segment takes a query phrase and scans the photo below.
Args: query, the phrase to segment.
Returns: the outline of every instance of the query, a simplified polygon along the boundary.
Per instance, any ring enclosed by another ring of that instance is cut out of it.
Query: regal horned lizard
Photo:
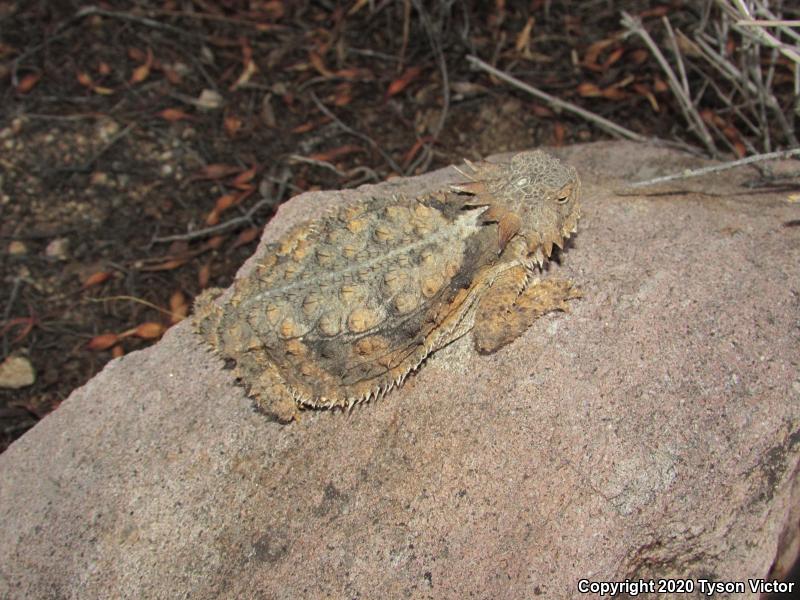
[[[579,295],[569,282],[535,277],[554,249],[577,230],[580,183],[575,169],[540,150],[516,154],[508,163],[467,163],[463,174],[469,181],[416,198],[386,197],[344,206],[322,218],[298,225],[273,244],[252,274],[236,282],[230,299],[220,307],[215,301],[222,289],[208,290],[197,299],[194,321],[198,331],[222,357],[236,361],[236,374],[262,409],[284,423],[295,418],[300,407],[351,407],[397,386],[433,352],[472,330],[477,351],[486,354],[517,338],[535,318],[551,310],[567,310],[566,301]]]

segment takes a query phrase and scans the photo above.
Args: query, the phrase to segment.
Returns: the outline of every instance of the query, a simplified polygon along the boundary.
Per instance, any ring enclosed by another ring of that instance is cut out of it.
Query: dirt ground
[[[191,301],[205,286],[229,286],[238,267],[252,253],[263,227],[279,204],[301,191],[355,186],[509,150],[590,141],[608,137],[587,121],[564,114],[470,66],[465,56],[475,55],[550,94],[585,107],[646,136],[674,138],[680,123],[655,61],[638,43],[621,35],[619,9],[613,2],[550,3],[545,1],[464,3],[399,1],[297,2],[246,0],[140,1],[87,2],[0,2],[0,361],[14,356],[23,381],[35,373],[33,384],[0,391],[0,451],[12,442],[115,357],[151,344],[190,311]],[[692,10],[681,3],[641,2],[618,3],[651,23],[666,13],[677,23]]]

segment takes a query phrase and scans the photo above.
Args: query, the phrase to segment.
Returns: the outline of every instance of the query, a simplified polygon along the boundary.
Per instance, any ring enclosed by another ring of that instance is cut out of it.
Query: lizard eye
[[[515,185],[520,188],[525,186],[529,183],[529,179],[526,177],[522,177],[515,182]]]
[[[572,184],[568,184],[559,190],[556,196],[556,203],[560,205],[566,204],[572,194],[573,190]]]

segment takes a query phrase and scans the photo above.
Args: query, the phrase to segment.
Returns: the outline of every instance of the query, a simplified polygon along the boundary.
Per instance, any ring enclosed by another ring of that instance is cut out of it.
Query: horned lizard
[[[552,310],[567,310],[567,300],[580,295],[570,282],[536,277],[554,249],[578,229],[580,183],[575,169],[539,150],[516,154],[508,163],[467,163],[462,172],[466,182],[418,197],[383,197],[341,207],[326,216],[294,227],[269,249],[252,274],[236,282],[231,297],[221,306],[215,301],[223,290],[209,289],[196,300],[194,322],[197,330],[222,357],[235,360],[237,374],[261,409],[284,423],[296,418],[301,407],[348,407],[377,396],[400,384],[428,355],[472,330],[477,351],[487,354],[516,339],[536,317]]]

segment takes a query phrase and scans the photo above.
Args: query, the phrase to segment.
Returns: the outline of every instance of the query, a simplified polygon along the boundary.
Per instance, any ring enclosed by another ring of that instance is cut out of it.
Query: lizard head
[[[474,194],[467,204],[474,206],[486,205],[489,209],[482,215],[484,222],[499,222],[501,250],[514,237],[525,238],[527,258],[542,265],[552,252],[553,245],[563,247],[564,241],[576,231],[580,212],[579,194],[580,183],[576,170],[541,150],[518,153],[507,163],[466,163],[472,173],[459,172],[470,179],[468,183],[452,186],[453,190]]]

